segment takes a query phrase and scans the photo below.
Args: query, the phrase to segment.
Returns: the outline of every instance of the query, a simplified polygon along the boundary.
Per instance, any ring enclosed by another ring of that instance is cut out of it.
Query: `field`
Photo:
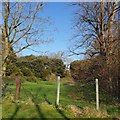
[[[14,83],[10,83],[9,86],[8,91],[4,97],[3,96],[2,109],[2,117],[5,118],[11,118],[9,119],[18,118],[39,118],[43,119],[52,118],[62,118],[66,119],[75,118],[112,118],[110,119],[114,118],[119,117],[120,107],[114,104],[107,104],[104,102],[100,102],[100,109],[98,112],[95,108],[95,96],[93,87],[86,86],[82,84],[78,89],[77,85],[61,82],[60,97],[60,105],[56,107],[56,98],[57,86],[57,82],[55,81],[42,81],[37,83],[27,82],[23,82],[22,84],[19,101],[15,102],[14,97],[15,87]],[[105,97],[103,96],[99,96],[103,99]],[[91,90],[91,93],[86,91]]]

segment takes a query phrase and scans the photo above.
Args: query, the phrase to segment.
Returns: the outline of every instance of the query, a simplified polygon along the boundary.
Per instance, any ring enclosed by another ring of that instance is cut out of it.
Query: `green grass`
[[[66,119],[71,118],[92,118],[103,117],[107,118],[116,117],[118,116],[120,111],[118,106],[110,105],[101,102],[100,105],[100,111],[96,111],[95,108],[95,98],[94,89],[93,87],[89,88],[89,86],[83,85],[82,84],[79,88],[77,85],[73,85],[65,84],[61,83],[60,96],[60,106],[57,108],[55,105],[56,100],[57,84],[56,82],[48,81],[42,81],[37,83],[27,82],[22,83],[22,85],[20,95],[20,100],[17,102],[14,101],[15,87],[14,83],[9,86],[10,90],[3,98],[2,107],[2,114],[3,118],[45,118],[62,118]],[[88,93],[88,89],[92,91]]]

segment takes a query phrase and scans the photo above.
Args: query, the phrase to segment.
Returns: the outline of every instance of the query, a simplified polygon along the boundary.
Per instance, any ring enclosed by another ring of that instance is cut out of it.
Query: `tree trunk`
[[[115,58],[115,55],[114,50],[116,47],[116,42],[114,41],[113,34],[113,25],[114,19],[116,12],[115,14],[115,10],[117,6],[117,2],[115,2],[115,4],[113,6],[112,10],[110,10],[110,3],[108,3],[108,14],[109,18],[108,21],[108,33],[107,48],[107,56],[106,54],[107,62],[106,60],[107,64],[108,78],[108,87],[109,91],[113,96],[113,91],[112,93],[113,89],[113,81],[114,83],[113,78],[114,78],[113,75],[114,77],[113,72],[114,67],[112,66],[115,66],[116,62],[114,58]]]
[[[101,13],[100,18],[100,32],[101,30],[100,37],[100,42],[101,40],[100,45],[100,53],[103,57],[104,56],[106,55],[106,51],[105,50],[106,46],[104,37],[105,35],[104,22],[104,1],[102,0],[100,4]]]
[[[5,40],[2,40],[6,42],[3,42],[3,46],[1,47],[3,47],[2,56],[2,76],[5,77],[6,75],[7,59],[9,54],[9,42],[8,38],[6,34],[4,34],[5,32],[5,30],[3,34],[3,35],[7,37],[3,38]]]
[[[2,64],[2,77],[5,78],[6,76],[6,68],[7,66],[5,62],[3,66]]]
[[[120,104],[120,17],[118,17],[118,34],[117,38],[118,42],[118,50],[117,48],[118,52],[117,50],[118,54],[117,57],[118,63],[117,67],[118,67],[117,82],[117,96]],[[118,16],[120,16],[120,9],[118,12]],[[118,6],[120,6],[120,2],[118,2]]]
[[[9,41],[8,28],[8,21],[9,13],[8,9],[6,9],[5,9],[6,13],[4,16],[4,25],[2,29],[2,76],[5,77],[6,75],[7,59],[9,54]],[[9,2],[7,7],[9,8]],[[4,7],[6,8],[6,6]]]

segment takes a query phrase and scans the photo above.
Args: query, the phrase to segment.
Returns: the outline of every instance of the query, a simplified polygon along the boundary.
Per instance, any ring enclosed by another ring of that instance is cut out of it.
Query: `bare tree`
[[[115,18],[114,19],[111,23],[117,24],[117,19],[115,19],[117,17],[115,17],[118,10],[118,7],[116,2],[111,2],[107,3],[102,2],[98,3],[93,2],[91,3],[76,3],[72,5],[76,5],[78,8],[78,9],[75,13],[75,18],[73,22],[74,22],[74,30],[76,31],[72,38],[73,42],[72,44],[73,44],[71,48],[70,47],[70,51],[74,54],[78,55],[83,54],[88,54],[91,56],[95,56],[93,55],[99,54],[103,56],[105,56],[106,55],[108,38],[109,34],[108,35],[110,28],[109,23],[111,18]],[[108,12],[109,8],[110,10],[110,15]]]
[[[70,59],[68,54],[67,51],[59,51],[55,53],[51,53],[47,55],[51,58],[60,59],[67,65],[71,65],[70,64],[72,61],[71,57]]]
[[[50,53],[50,55],[47,55],[51,58],[60,59],[64,59],[65,52],[61,51],[59,51],[55,53]]]
[[[90,56],[91,57],[98,55],[99,55],[105,59],[106,68],[105,68],[107,72],[106,82],[107,87],[111,93],[112,89],[113,91],[113,82],[116,83],[115,76],[113,75],[114,71],[117,71],[117,62],[118,64],[117,50],[119,41],[120,40],[116,39],[117,32],[118,26],[117,28],[118,22],[118,12],[119,8],[117,0],[116,0],[113,2],[103,2],[103,0],[99,3],[94,2],[92,3],[75,3],[74,6],[75,4],[78,8],[78,11],[75,12],[75,15],[74,28],[76,32],[75,33],[73,36],[73,47],[69,49],[72,53],[77,55],[86,54]]]
[[[47,22],[47,20],[40,17],[42,8],[43,8],[43,3],[33,3],[15,2],[3,2],[2,5],[3,8],[2,13],[3,24],[0,26],[2,30],[2,68],[2,75],[5,76],[5,74],[7,63],[8,58],[13,52],[11,52],[11,47],[14,50],[14,54],[18,53],[27,48],[31,46],[40,44],[45,42],[45,41],[41,39],[41,35],[42,35],[44,31],[42,27],[45,22]]]

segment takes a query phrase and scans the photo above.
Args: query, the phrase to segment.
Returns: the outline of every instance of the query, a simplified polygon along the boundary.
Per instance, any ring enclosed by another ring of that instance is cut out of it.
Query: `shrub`
[[[22,75],[21,69],[20,68],[16,66],[11,64],[12,65],[8,65],[6,71],[6,76],[9,76],[13,74],[17,74]]]
[[[20,68],[24,76],[33,76],[33,75],[37,77],[38,78],[44,79],[52,73],[56,74],[57,75],[61,75],[59,76],[63,77],[65,76],[64,72],[65,68],[65,66],[62,60],[60,59],[53,59],[45,57],[40,57],[42,56],[37,57],[33,56],[29,56],[20,58],[19,59],[16,64],[18,68],[19,67]]]
[[[24,77],[25,82],[26,81],[33,82],[38,82],[39,79],[38,78],[34,76],[29,76],[31,77]]]
[[[32,69],[31,71],[30,69],[26,67],[22,67],[21,69],[21,73],[22,72],[24,76],[34,76],[33,71],[32,73]]]

